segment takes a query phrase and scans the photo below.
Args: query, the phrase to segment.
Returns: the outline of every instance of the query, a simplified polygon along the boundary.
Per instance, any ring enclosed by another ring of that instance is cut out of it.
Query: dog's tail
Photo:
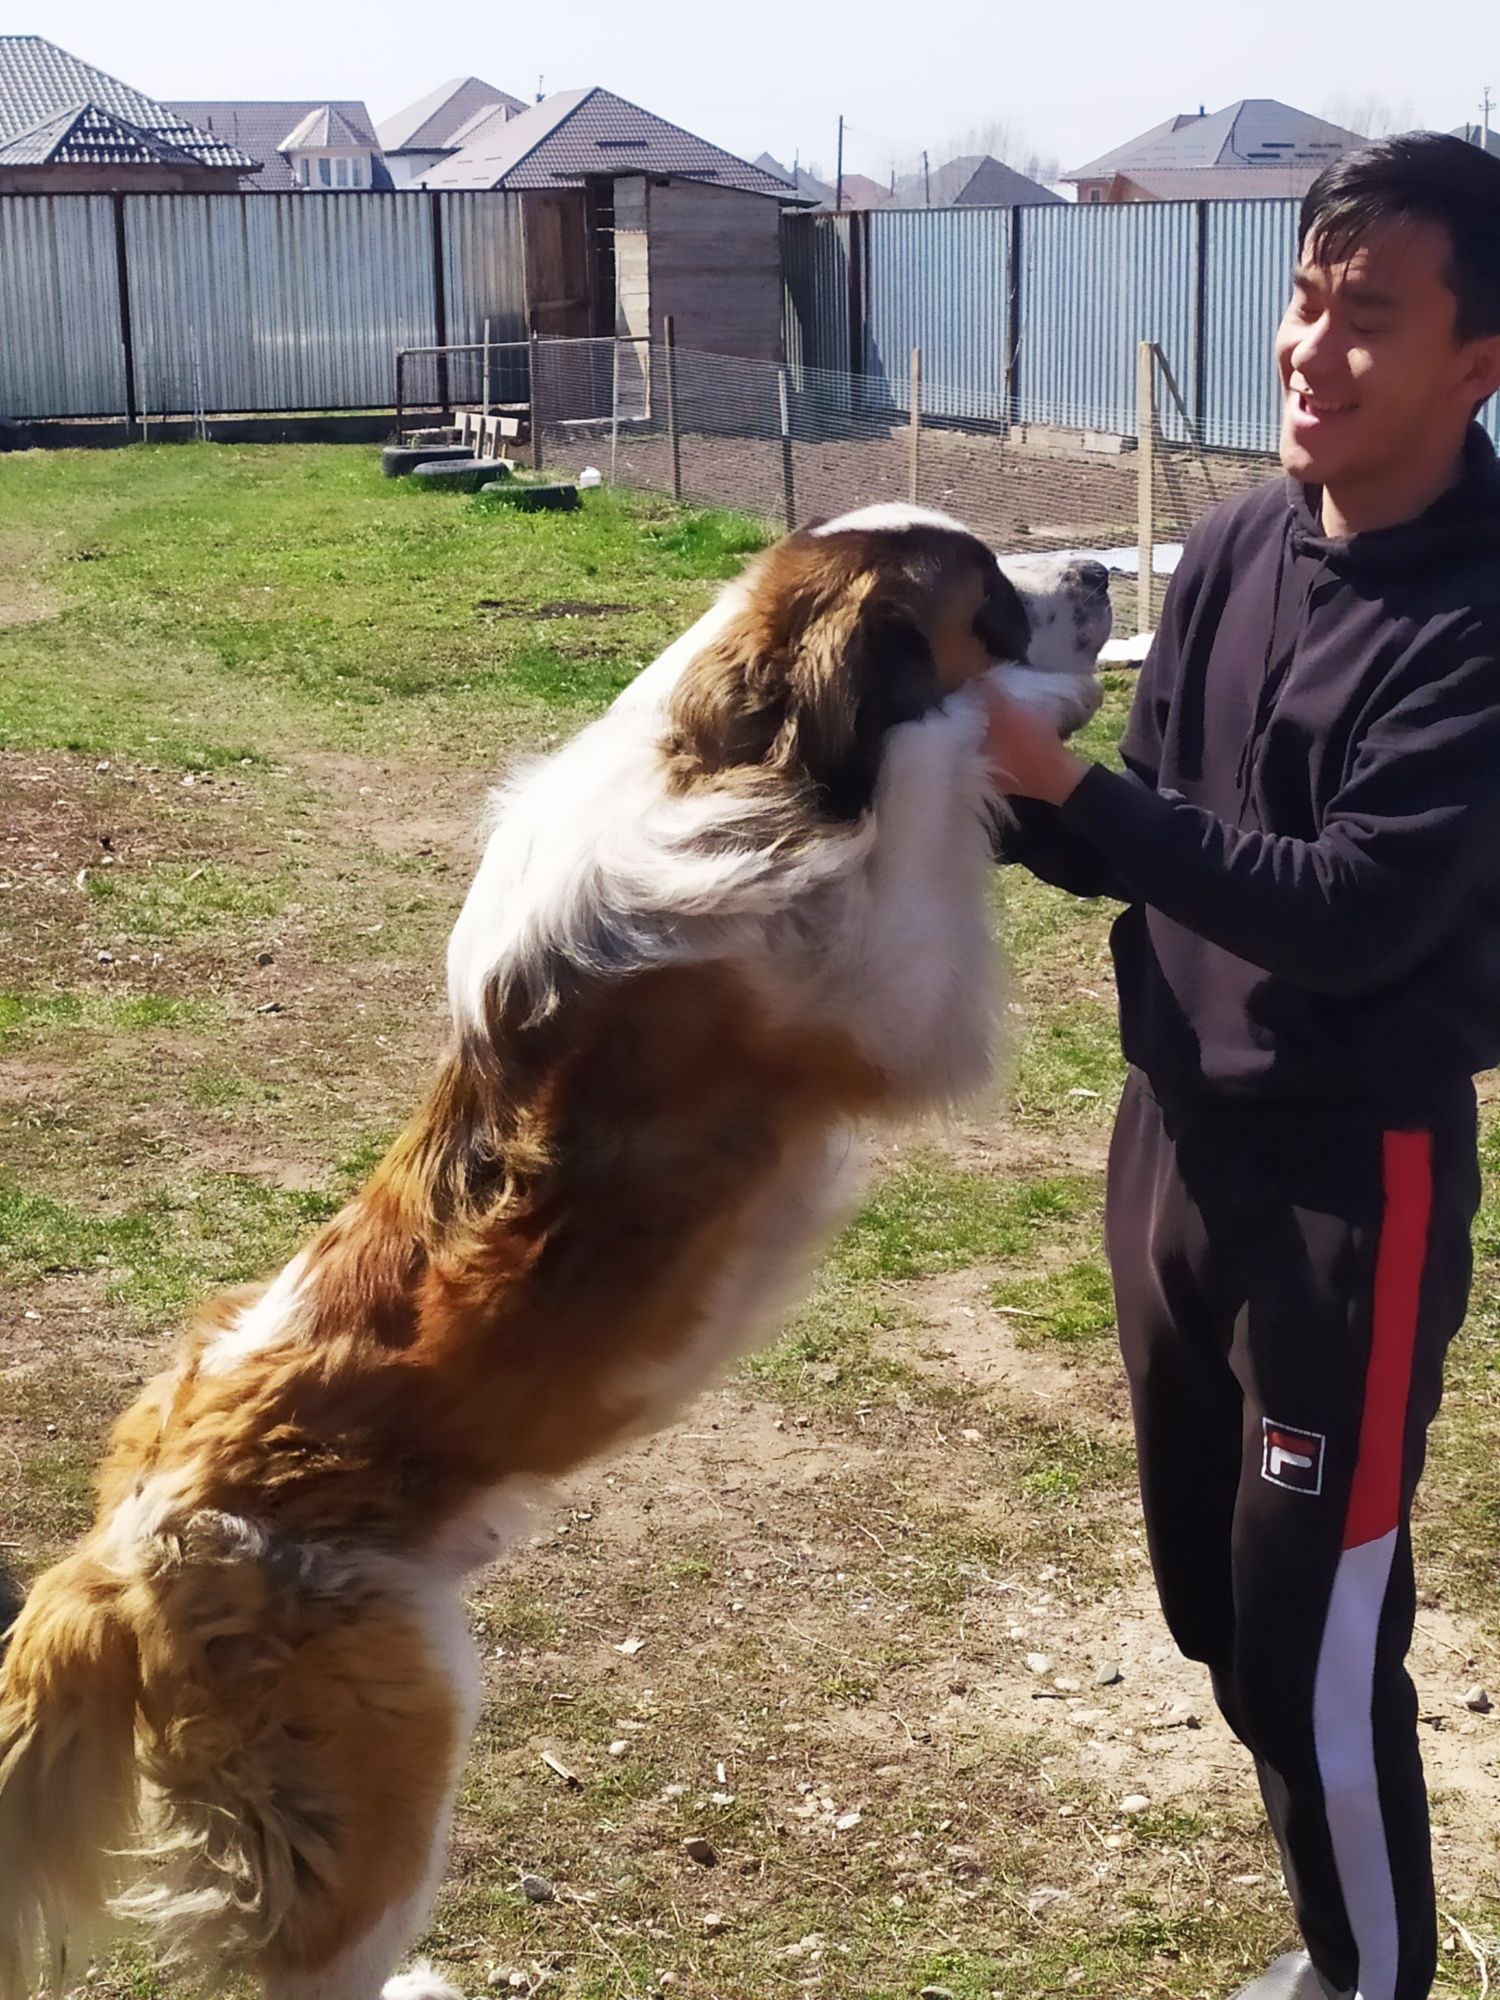
[[[121,1583],[84,1549],[40,1578],[15,1623],[0,1668],[0,2000],[27,2000],[41,1982],[59,1992],[105,1912],[136,1822],[136,1784],[133,1747],[140,1686],[138,1651],[130,1623],[121,1606]]]

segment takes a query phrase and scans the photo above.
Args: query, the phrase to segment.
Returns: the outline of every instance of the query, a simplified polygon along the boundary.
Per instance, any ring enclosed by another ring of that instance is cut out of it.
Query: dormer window
[[[281,143],[278,149],[290,166],[295,186],[306,190],[365,189],[375,185],[375,169],[371,138],[333,106],[325,105],[312,110]]]

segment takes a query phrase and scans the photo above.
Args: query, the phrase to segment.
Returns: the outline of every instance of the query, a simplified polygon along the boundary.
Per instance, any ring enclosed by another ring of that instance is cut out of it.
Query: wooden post
[[[619,432],[620,362],[620,340],[616,336],[612,348],[610,467],[610,486],[617,485],[617,471]]]
[[[664,350],[666,383],[667,425],[671,464],[671,488],[673,499],[680,502],[682,498],[681,443],[678,425],[675,326],[674,315],[665,315],[663,321]]]
[[[529,331],[529,353],[530,395],[529,412],[531,465],[533,470],[540,471],[543,465],[540,382],[540,362],[541,346],[533,317]]]
[[[910,405],[908,498],[911,505],[918,506],[920,495],[920,461],[922,362],[921,347],[914,346],[910,353],[909,396]]]
[[[1138,345],[1137,394],[1138,415],[1137,434],[1138,484],[1138,551],[1137,631],[1144,633],[1153,629],[1152,616],[1154,536],[1154,471],[1156,426],[1155,385],[1156,348],[1153,342],[1143,341]]]
[[[491,366],[491,319],[485,318],[483,322],[482,399],[482,411],[486,424],[491,413],[492,401]]]
[[[784,365],[777,370],[781,445],[784,518],[787,533],[792,532],[796,526],[796,509],[792,442],[790,425],[788,371]]]

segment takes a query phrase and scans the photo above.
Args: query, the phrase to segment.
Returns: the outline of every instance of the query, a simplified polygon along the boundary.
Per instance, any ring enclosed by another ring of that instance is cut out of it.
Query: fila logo
[[[1326,1438],[1321,1434],[1294,1429],[1265,1418],[1263,1424],[1262,1477],[1272,1483],[1292,1491],[1316,1496],[1321,1493]]]

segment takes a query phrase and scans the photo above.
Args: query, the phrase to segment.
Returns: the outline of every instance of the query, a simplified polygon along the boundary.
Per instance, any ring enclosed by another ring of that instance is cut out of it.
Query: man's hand
[[[982,691],[990,719],[985,742],[986,759],[1005,793],[1061,805],[1071,794],[1091,765],[1066,747],[1051,727],[990,683]]]

